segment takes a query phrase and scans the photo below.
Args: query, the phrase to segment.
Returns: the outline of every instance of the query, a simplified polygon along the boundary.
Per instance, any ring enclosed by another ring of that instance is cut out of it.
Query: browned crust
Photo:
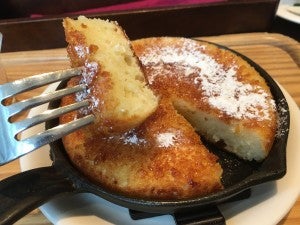
[[[95,182],[117,192],[130,196],[151,199],[184,199],[207,195],[222,189],[222,185],[220,179],[222,173],[222,169],[217,160],[217,157],[209,152],[203,145],[194,130],[183,117],[176,113],[172,105],[163,100],[156,112],[152,115],[139,127],[133,132],[140,140],[140,144],[129,144],[123,140],[121,136],[110,137],[97,135],[89,128],[85,128],[70,135],[64,138],[64,145],[73,163],[88,177]],[[176,132],[177,136],[175,142],[172,146],[162,147],[157,143],[157,136],[165,132]],[[126,179],[126,185],[123,184],[123,179]]]

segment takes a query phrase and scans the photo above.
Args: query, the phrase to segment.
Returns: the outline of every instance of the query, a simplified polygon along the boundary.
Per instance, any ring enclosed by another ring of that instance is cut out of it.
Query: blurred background
[[[62,18],[67,16],[74,17],[83,14],[90,17],[106,18],[112,20],[116,20],[126,31],[130,39],[135,39],[150,36],[178,36],[193,37],[252,32],[273,32],[283,34],[300,41],[300,0],[186,0],[6,0],[0,2],[0,31],[3,35],[3,42],[2,51],[7,52],[27,50],[35,50],[65,47],[64,35],[61,23]]]

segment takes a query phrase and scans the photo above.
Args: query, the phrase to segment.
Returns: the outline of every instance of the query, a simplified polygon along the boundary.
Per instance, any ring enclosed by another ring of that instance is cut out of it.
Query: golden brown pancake
[[[174,109],[172,104],[167,101],[162,100],[157,110],[140,126],[125,133],[111,136],[96,134],[91,127],[86,127],[67,136],[63,139],[65,148],[71,160],[78,169],[86,176],[93,181],[111,190],[130,196],[148,199],[166,199],[170,200],[192,198],[206,195],[222,189],[222,185],[220,180],[222,173],[222,169],[218,162],[218,158],[208,151],[201,141],[191,125]],[[67,118],[63,117],[61,121],[66,122],[73,119],[78,115],[75,113]],[[63,104],[67,104],[74,101],[71,96],[64,100]]]
[[[77,21],[69,18],[64,19],[63,24],[65,29],[66,39],[69,44],[67,49],[70,59],[72,67],[84,66],[84,70],[80,83],[86,84],[88,88],[85,92],[77,94],[77,102],[87,98],[91,103],[88,111],[92,111],[96,118],[96,122],[99,126],[98,129],[102,132],[111,133],[125,131],[140,124],[150,115],[154,112],[158,105],[158,97],[154,95],[147,85],[140,63],[131,48],[131,44],[123,30],[117,23],[102,20],[90,19],[80,16]]]
[[[272,146],[277,126],[277,116],[275,104],[268,86],[260,74],[243,59],[228,50],[222,49],[208,43],[182,38],[173,38],[164,37],[160,38],[153,38],[141,39],[133,42],[133,49],[141,61],[147,78],[152,89],[166,97],[170,98],[177,111],[185,117],[202,136],[214,143],[221,143],[225,149],[246,160],[254,160],[261,161],[267,156]]]

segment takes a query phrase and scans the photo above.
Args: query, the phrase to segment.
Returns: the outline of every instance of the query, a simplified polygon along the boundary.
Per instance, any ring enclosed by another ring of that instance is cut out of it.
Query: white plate
[[[280,17],[287,20],[295,23],[300,24],[300,15],[290,12],[293,11],[291,8],[295,3],[300,3],[300,1],[298,0],[284,0],[286,1],[281,1],[278,7],[276,15]],[[300,6],[299,7],[300,9]]]
[[[280,180],[262,184],[252,188],[252,196],[248,199],[221,205],[219,207],[226,220],[227,225],[253,225],[253,223],[264,225],[275,225],[285,216],[295,203],[300,193],[300,141],[299,137],[300,131],[300,112],[296,104],[287,92],[283,90],[290,108],[291,124],[287,148],[287,174]],[[61,225],[74,225],[91,224],[95,225],[118,224],[124,225],[129,224],[148,225],[159,224],[170,225],[175,223],[172,217],[168,215],[135,221],[130,218],[127,209],[116,205],[91,194],[77,194],[72,196],[57,198],[52,200],[40,207],[45,216],[54,224]],[[20,161],[22,171],[43,166],[52,165],[49,156],[49,146],[46,146],[21,158]],[[37,114],[46,109],[47,105],[44,105],[31,110],[30,116]],[[43,130],[43,126],[39,126],[31,130],[27,135],[31,133]],[[58,84],[53,84],[48,87],[46,91],[52,91]]]

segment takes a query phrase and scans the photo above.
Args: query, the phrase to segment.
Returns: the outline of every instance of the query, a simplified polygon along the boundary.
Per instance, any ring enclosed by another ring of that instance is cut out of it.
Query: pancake
[[[88,99],[91,103],[89,108],[85,114],[90,113],[91,110],[96,117],[97,129],[101,132],[112,133],[125,131],[142,123],[148,116],[154,112],[158,105],[158,97],[154,95],[147,85],[140,63],[131,48],[131,44],[122,28],[115,22],[93,19],[87,19],[86,17],[80,16],[77,21],[69,18],[64,19],[63,24],[65,31],[66,39],[69,44],[67,48],[68,54],[72,67],[84,66],[84,71],[80,83],[86,84],[88,88],[85,92],[77,93],[77,101]]]
[[[152,90],[170,99],[177,111],[187,119],[197,131],[208,140],[235,154],[243,159],[261,161],[267,156],[272,146],[275,136],[277,125],[277,114],[274,100],[265,81],[256,70],[240,57],[228,50],[222,49],[208,43],[184,38],[160,37],[162,38],[150,38],[133,41],[133,47],[144,68],[145,74]]]
[[[75,132],[63,138],[63,142],[69,157],[74,165],[88,178],[92,181],[112,191],[128,196],[146,199],[159,200],[170,200],[185,199],[208,195],[217,191],[221,190],[223,186],[220,179],[222,174],[222,169],[216,156],[209,152],[203,144],[191,125],[181,115],[177,113],[173,106],[169,101],[161,100],[158,109],[139,126],[125,133],[108,136],[97,134],[97,136],[91,127],[86,127]],[[74,100],[70,95],[65,102],[73,102]],[[74,112],[69,119],[73,119],[78,115]],[[68,118],[63,117],[61,122],[67,122]]]

